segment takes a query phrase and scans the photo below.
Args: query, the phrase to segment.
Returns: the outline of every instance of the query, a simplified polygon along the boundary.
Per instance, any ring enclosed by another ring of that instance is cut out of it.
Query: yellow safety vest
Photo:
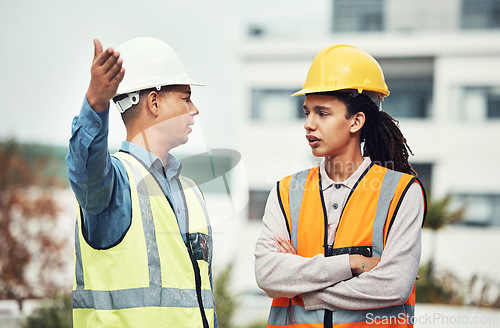
[[[321,254],[332,256],[343,254],[360,254],[367,257],[376,256],[381,257],[388,233],[397,213],[399,207],[408,189],[414,181],[420,183],[415,177],[372,164],[362,175],[349,195],[341,215],[333,246],[327,245],[328,221],[321,185],[321,178],[318,167],[296,173],[279,181],[277,187],[279,203],[286,221],[292,243],[300,256],[311,257]],[[327,310],[306,310],[301,295],[291,298],[273,298],[267,328],[292,327],[296,328],[309,327],[412,327],[414,319],[415,285],[410,296],[404,304],[371,310],[343,310],[334,312]],[[422,195],[425,203],[425,192],[422,186]]]
[[[188,244],[183,241],[175,215],[169,202],[154,178],[138,160],[127,153],[120,152],[114,155],[121,160],[127,171],[130,184],[132,207],[132,217],[131,224],[123,239],[115,246],[108,249],[95,249],[90,246],[82,232],[81,208],[79,207],[75,235],[75,272],[73,286],[73,317],[74,327],[121,327],[187,327],[214,327],[214,304],[209,275],[212,250],[211,231],[202,194],[194,182],[181,176],[180,179],[188,210]]]

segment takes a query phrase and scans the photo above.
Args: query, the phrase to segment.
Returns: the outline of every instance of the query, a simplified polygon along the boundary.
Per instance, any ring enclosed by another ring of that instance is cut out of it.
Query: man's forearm
[[[69,152],[67,158],[68,174],[71,186],[80,205],[90,214],[97,214],[103,211],[108,204],[111,196],[114,179],[114,171],[112,167],[109,153],[107,140],[108,134],[108,115],[107,111],[98,115],[93,110],[85,100],[79,115],[73,119],[72,134],[69,145]]]

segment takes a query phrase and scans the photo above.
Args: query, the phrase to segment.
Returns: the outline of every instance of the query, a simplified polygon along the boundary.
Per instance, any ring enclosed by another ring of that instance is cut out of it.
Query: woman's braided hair
[[[413,154],[406,140],[398,126],[399,122],[393,118],[387,113],[379,110],[378,106],[365,94],[359,94],[351,92],[339,91],[326,93],[336,97],[346,106],[347,114],[346,119],[359,112],[364,112],[366,119],[361,131],[360,141],[363,143],[363,156],[369,156],[373,162],[377,164],[393,170],[417,176],[417,174],[412,167],[408,160],[410,154]]]

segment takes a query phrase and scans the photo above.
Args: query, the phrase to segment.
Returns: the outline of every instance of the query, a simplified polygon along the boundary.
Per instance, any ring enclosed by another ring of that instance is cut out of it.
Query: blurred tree
[[[432,232],[431,243],[430,250],[436,250],[436,231],[447,225],[456,223],[462,220],[466,210],[465,205],[459,208],[454,210],[449,209],[452,199],[452,195],[449,194],[444,197],[439,199],[431,198],[429,196],[429,201],[427,205],[427,213],[423,228],[429,228]],[[427,272],[430,277],[432,275],[434,267],[434,260],[435,252],[432,251]]]
[[[267,326],[267,321],[256,321],[251,323],[250,323],[247,325],[241,328],[266,328]]]
[[[417,302],[429,303],[449,303],[460,304],[460,298],[442,286],[443,282],[450,281],[455,281],[456,279],[452,274],[448,274],[440,280],[436,279],[434,269],[436,242],[436,232],[447,225],[461,221],[466,210],[465,205],[455,210],[451,210],[450,206],[452,199],[452,195],[447,195],[439,199],[429,197],[429,201],[427,205],[427,214],[423,227],[431,231],[431,244],[428,249],[431,249],[431,257],[428,263],[419,268],[419,274],[420,278],[417,282]]]
[[[236,296],[231,291],[231,284],[232,272],[234,264],[235,263],[231,262],[216,276],[214,283],[214,295],[216,307],[216,311],[218,322],[219,328],[232,328],[232,318],[237,307],[237,303]]]
[[[33,314],[26,318],[26,320],[23,325],[24,328],[72,328],[72,296],[70,295],[58,296],[43,302],[42,306],[33,312]]]
[[[452,199],[452,195],[446,195],[444,198],[438,199],[431,198],[428,204],[427,215],[425,221],[424,228],[428,228],[434,231],[438,230],[446,225],[456,223],[462,220],[464,214],[466,209],[465,206],[463,206],[455,210],[451,210],[450,206]]]
[[[62,267],[63,261],[61,256],[62,242],[57,237],[54,231],[59,210],[53,192],[62,184],[57,177],[46,173],[53,168],[54,164],[48,153],[36,154],[33,147],[25,147],[13,141],[0,144],[0,299],[15,299],[21,308],[23,299],[51,296],[57,291],[57,276],[53,274]],[[36,277],[28,278],[28,272]]]

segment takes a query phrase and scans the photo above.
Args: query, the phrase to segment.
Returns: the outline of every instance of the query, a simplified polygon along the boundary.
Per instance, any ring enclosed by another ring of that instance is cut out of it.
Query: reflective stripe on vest
[[[410,185],[416,180],[413,176],[394,171],[372,164],[362,175],[351,191],[342,212],[338,226],[333,247],[327,245],[328,220],[321,187],[321,177],[318,167],[296,173],[279,181],[277,187],[279,203],[286,221],[292,243],[300,256],[311,257],[321,254],[327,256],[343,254],[362,254],[366,256],[381,256],[391,224],[396,215],[400,204]],[[405,304],[371,310],[345,310],[332,312],[323,310],[307,311],[300,295],[292,299],[282,298],[274,299],[272,305],[267,327],[323,327],[330,322],[335,325],[358,327],[377,318],[393,318],[388,327],[412,326],[415,300],[415,287]],[[425,204],[425,193],[422,187],[423,196]],[[380,327],[380,321],[376,326]]]
[[[195,183],[185,177],[180,177],[188,212],[189,232],[203,248],[196,259],[201,279],[200,298],[197,294],[193,264],[180,233],[175,215],[166,198],[151,174],[133,156],[123,153],[119,153],[114,155],[121,160],[127,171],[131,187],[132,213],[132,222],[125,236],[117,245],[105,250],[94,250],[86,241],[81,230],[81,209],[79,210],[75,232],[75,270],[73,294],[73,307],[74,327],[203,327],[199,298],[210,327],[214,325],[214,302],[209,278],[211,255],[211,232],[202,194]]]
[[[414,306],[409,304],[403,304],[384,308],[367,310],[346,310],[336,311],[332,313],[332,324],[354,323],[365,322],[369,323],[377,320],[381,321],[385,318],[392,319],[401,319],[411,320],[414,316]],[[291,307],[273,307],[268,320],[268,326],[282,326],[302,324],[319,324],[323,326],[325,310],[308,311],[302,305],[291,305]],[[286,318],[285,323],[282,319]]]

